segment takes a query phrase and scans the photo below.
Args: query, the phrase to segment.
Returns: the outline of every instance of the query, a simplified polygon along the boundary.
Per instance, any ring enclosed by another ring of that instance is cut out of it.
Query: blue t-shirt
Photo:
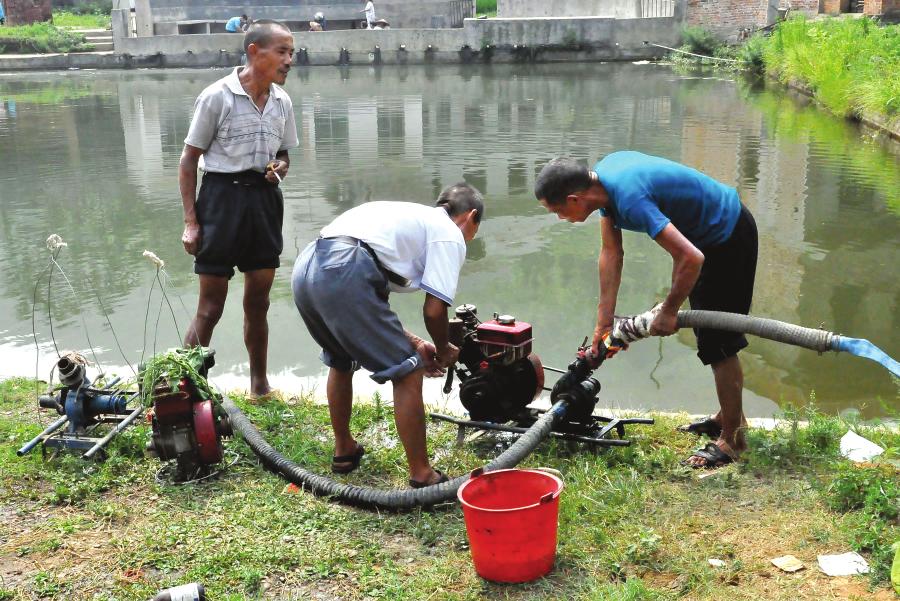
[[[241,17],[231,17],[226,23],[225,28],[227,32],[241,32]]]
[[[593,169],[608,194],[610,201],[608,209],[600,209],[601,215],[613,217],[615,228],[643,232],[654,238],[671,222],[690,242],[700,249],[723,243],[730,237],[741,212],[741,204],[736,190],[696,170],[669,160],[633,151],[621,151],[609,154],[597,163]]]

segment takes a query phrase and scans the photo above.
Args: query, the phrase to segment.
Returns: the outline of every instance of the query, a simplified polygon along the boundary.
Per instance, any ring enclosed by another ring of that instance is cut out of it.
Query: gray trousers
[[[389,293],[388,280],[367,250],[360,246],[343,241],[320,238],[307,246],[296,260],[292,275],[292,287],[295,303],[312,337],[322,348],[321,359],[325,365],[343,371],[352,371],[360,366],[372,372],[372,379],[380,383],[401,378],[422,366],[422,360],[407,338],[398,317],[391,309],[388,302]]]

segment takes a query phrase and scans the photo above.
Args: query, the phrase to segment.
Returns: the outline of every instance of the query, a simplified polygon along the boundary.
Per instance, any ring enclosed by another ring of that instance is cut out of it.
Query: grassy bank
[[[30,25],[4,27],[0,28],[0,54],[21,54],[89,51],[93,49],[92,45],[87,43],[83,35],[46,23],[38,23]]]
[[[64,10],[53,10],[53,24],[60,27],[87,29],[109,29],[111,26],[111,19],[109,11],[103,12],[75,12]]]
[[[777,25],[770,36],[757,35],[738,48],[725,46],[708,32],[696,27],[686,29],[683,36],[686,49],[692,52],[737,60],[739,66],[747,69],[767,72],[786,84],[795,84],[810,91],[821,104],[837,116],[858,118],[868,114],[883,118],[895,128],[900,127],[900,25],[880,26],[868,18],[833,18],[810,21],[800,15]],[[696,59],[679,59],[691,62]],[[727,67],[732,64],[717,63]]]
[[[399,515],[360,511],[287,489],[284,481],[260,468],[242,440],[228,443],[241,460],[222,477],[201,486],[172,487],[155,483],[159,463],[142,455],[147,426],[134,427],[115,441],[105,464],[91,464],[67,455],[45,460],[38,453],[18,459],[14,451],[38,431],[33,382],[12,379],[0,387],[0,599],[146,599],[162,587],[195,580],[204,583],[212,599],[278,598],[372,600],[577,599],[603,600],[682,599],[893,599],[887,587],[891,542],[899,538],[897,466],[900,435],[877,429],[862,433],[888,449],[885,460],[857,467],[837,458],[837,441],[847,428],[839,419],[810,414],[810,427],[750,433],[754,450],[746,460],[703,478],[678,463],[698,441],[673,431],[677,420],[661,417],[653,427],[632,428],[632,446],[596,453],[580,447],[546,441],[525,464],[554,467],[564,473],[557,565],[549,577],[530,584],[501,586],[480,581],[472,569],[463,520],[457,505]],[[242,405],[270,442],[300,464],[325,473],[332,450],[326,408],[304,398],[259,407]],[[393,425],[392,410],[378,401],[355,408],[353,427],[370,450],[358,472],[344,478],[350,482],[383,487],[404,486],[404,463]],[[455,428],[429,424],[429,445],[437,465],[453,474],[463,473],[493,457],[509,440],[490,436],[455,447]],[[816,554],[860,550],[874,568],[870,577],[828,578],[816,569]],[[780,573],[768,560],[786,554],[798,556],[808,567],[794,574]],[[725,566],[713,568],[708,559],[721,559]]]
[[[896,119],[900,114],[900,25],[880,27],[868,19],[830,19],[812,22],[798,17],[780,24],[765,45],[763,52],[766,69],[774,73],[784,82],[798,81],[812,89],[817,99],[834,113],[843,116],[857,116],[869,111]]]

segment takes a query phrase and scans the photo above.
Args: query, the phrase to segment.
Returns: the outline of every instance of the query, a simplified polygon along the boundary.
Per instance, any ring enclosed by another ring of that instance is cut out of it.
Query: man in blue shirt
[[[672,286],[649,329],[653,335],[668,336],[677,330],[677,311],[689,297],[691,308],[748,314],[752,298],[759,240],[753,217],[739,199],[736,190],[680,163],[631,151],[610,153],[590,170],[570,159],[553,159],[542,170],[535,183],[535,196],[549,211],[570,222],[583,222],[599,210],[602,241],[599,262],[600,294],[592,349],[596,352],[600,341],[612,328],[623,264],[622,229],[645,232],[672,256],[673,263]],[[717,467],[731,462],[747,448],[743,431],[747,426],[742,409],[743,372],[736,353],[748,344],[743,334],[695,328],[700,361],[712,367],[720,408],[717,414],[682,429],[690,432],[709,435],[716,440],[691,456],[685,463],[694,467]]]
[[[0,25],[4,25],[5,23],[5,15],[2,0],[0,0]]]
[[[225,26],[226,32],[236,33],[245,32],[249,25],[249,17],[245,14],[243,14],[239,17],[232,17],[227,21]]]

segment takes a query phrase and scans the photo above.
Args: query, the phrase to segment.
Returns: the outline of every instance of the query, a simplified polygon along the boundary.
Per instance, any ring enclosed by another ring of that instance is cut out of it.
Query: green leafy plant
[[[713,56],[718,48],[724,44],[711,32],[701,26],[689,26],[682,29],[682,41],[685,49],[691,52],[708,56]]]
[[[217,399],[218,395],[211,389],[206,379],[199,372],[203,365],[208,350],[202,347],[189,347],[176,349],[153,357],[143,368],[140,375],[141,393],[142,401],[145,405],[149,404],[153,389],[160,380],[166,379],[171,386],[175,386],[177,382],[185,378],[190,380],[202,394],[212,399]]]

